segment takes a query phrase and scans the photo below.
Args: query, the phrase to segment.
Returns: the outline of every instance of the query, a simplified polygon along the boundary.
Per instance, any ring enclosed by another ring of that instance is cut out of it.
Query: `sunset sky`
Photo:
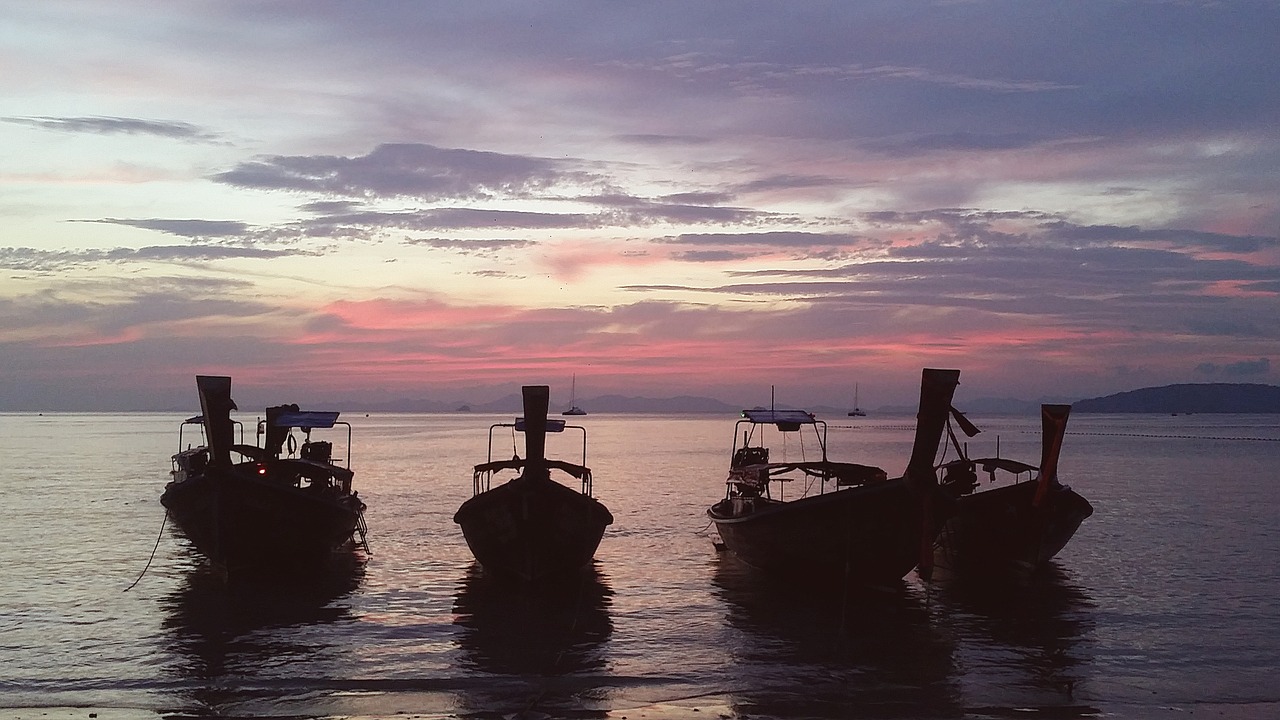
[[[1278,382],[1280,362],[1280,3],[1227,1],[935,2],[353,2],[0,0],[0,410],[125,409],[195,406],[194,374],[229,374],[243,391],[273,401],[415,398],[484,402],[544,382],[562,405],[576,373],[578,395],[706,396],[753,405],[775,390],[791,404],[852,404],[856,382],[862,407],[913,402],[922,366],[961,368],[960,397],[1081,398],[1177,382]]]

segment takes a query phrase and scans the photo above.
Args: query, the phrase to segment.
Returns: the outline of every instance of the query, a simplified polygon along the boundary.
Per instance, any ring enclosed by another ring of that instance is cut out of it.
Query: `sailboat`
[[[562,415],[571,416],[578,416],[587,415],[586,411],[576,405],[576,374],[572,377],[571,390],[571,400],[569,409],[562,412]]]
[[[858,401],[858,386],[855,382],[855,399],[854,408],[846,414],[851,417],[866,417],[866,412],[860,409]]]

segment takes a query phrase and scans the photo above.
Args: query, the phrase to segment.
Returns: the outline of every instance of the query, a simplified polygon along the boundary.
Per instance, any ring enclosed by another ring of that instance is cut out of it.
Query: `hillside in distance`
[[[1212,383],[1208,384],[1182,384],[1145,388],[1079,401],[1073,404],[1073,412],[1094,413],[1280,413],[1280,387],[1261,384]]]

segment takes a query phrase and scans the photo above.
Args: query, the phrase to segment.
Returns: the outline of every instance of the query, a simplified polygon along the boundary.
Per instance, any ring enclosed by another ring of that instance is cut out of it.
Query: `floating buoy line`
[[[1219,436],[1199,435],[1177,435],[1110,432],[1068,432],[1067,435],[1088,436],[1135,437],[1153,439],[1207,440],[1234,441],[1247,441],[1280,442],[1280,437]],[[1018,431],[1024,434],[1032,434],[1031,431]]]
[[[1216,441],[1245,441],[1280,442],[1280,437],[1262,437],[1240,436],[1170,434],[1129,432],[1074,431],[1068,431],[1065,435],[1078,436],[1127,437],[1150,439],[1201,440]],[[889,430],[914,430],[914,426],[904,425],[830,425],[830,428]],[[1244,428],[1262,430],[1280,430],[1280,425],[1239,425],[1221,426],[1203,425],[1194,427],[1201,429],[1239,429]],[[1015,430],[1003,430],[1007,434],[1041,434],[1038,430]],[[1122,427],[1120,426],[1101,426],[1105,427]]]

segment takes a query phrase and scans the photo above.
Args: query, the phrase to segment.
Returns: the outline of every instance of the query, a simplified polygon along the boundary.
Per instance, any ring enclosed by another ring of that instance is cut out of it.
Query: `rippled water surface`
[[[0,553],[0,713],[9,717],[260,716],[889,718],[1030,717],[1280,717],[1280,534],[1278,527],[1280,420],[1275,416],[1074,416],[1061,461],[1061,477],[1092,502],[1096,511],[1050,569],[1032,577],[967,579],[939,573],[927,584],[913,574],[896,586],[833,593],[767,583],[714,549],[704,509],[722,495],[733,417],[584,416],[597,495],[614,513],[592,573],[555,591],[514,593],[479,573],[451,514],[471,494],[471,466],[485,459],[487,428],[510,418],[480,415],[351,415],[356,486],[367,503],[372,556],[345,560],[312,586],[286,589],[258,582],[227,588],[164,523],[160,502],[182,415],[0,415],[0,495],[8,529]],[[832,419],[831,456],[902,472],[911,441],[911,418]],[[976,454],[988,454],[999,436],[1002,455],[1038,462],[1039,418],[976,418],[987,432],[971,441]],[[785,450],[791,459],[812,458],[815,448],[794,445]],[[553,437],[548,454],[575,456]]]

